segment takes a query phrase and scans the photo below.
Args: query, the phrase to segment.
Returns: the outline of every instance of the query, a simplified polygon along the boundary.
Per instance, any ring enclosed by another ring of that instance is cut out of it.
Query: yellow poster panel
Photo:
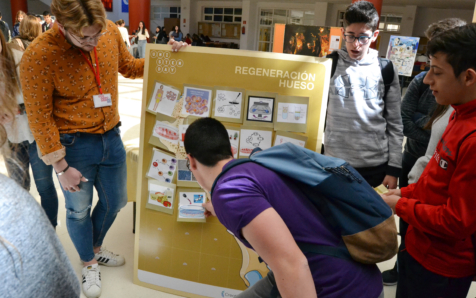
[[[305,97],[309,98],[306,147],[320,152],[327,99],[331,64],[329,59],[260,52],[192,47],[173,53],[170,46],[148,44],[146,50],[146,64],[145,69],[141,121],[140,156],[137,183],[137,210],[134,267],[134,283],[147,287],[185,297],[233,297],[265,276],[268,270],[266,264],[260,261],[256,253],[243,245],[221,225],[217,218],[209,218],[203,223],[177,221],[177,208],[170,214],[147,209],[148,187],[146,175],[154,145],[149,143],[156,120],[156,116],[146,112],[148,100],[152,95],[156,81],[178,89],[183,92],[184,85],[197,85],[211,89],[215,86],[243,89],[249,91],[271,92],[280,95]],[[239,123],[223,123],[235,127],[241,127]]]

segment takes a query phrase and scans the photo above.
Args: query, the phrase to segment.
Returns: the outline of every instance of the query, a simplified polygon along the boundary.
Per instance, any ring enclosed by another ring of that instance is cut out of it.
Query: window
[[[379,30],[382,32],[399,32],[401,27],[402,20],[402,16],[400,15],[386,14],[388,15],[381,15],[380,19]]]
[[[214,22],[238,23],[241,23],[242,17],[241,19],[242,12],[242,8],[227,8],[207,7],[203,7],[203,21]]]
[[[163,25],[163,19],[168,18],[181,18],[181,7],[174,7],[156,6],[152,6],[151,9],[151,19],[154,20],[161,22]]]
[[[259,13],[259,26],[258,47],[258,51],[271,52],[273,43],[274,33],[274,24],[285,24],[308,25],[313,25],[314,21],[314,11],[293,10],[273,9],[261,9]]]

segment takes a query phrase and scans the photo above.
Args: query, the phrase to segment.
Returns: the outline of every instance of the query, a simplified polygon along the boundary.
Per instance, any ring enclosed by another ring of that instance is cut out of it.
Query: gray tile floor
[[[114,224],[110,230],[105,240],[105,246],[109,249],[126,257],[126,265],[117,268],[101,267],[103,290],[101,297],[108,298],[139,298],[146,297],[165,298],[180,297],[146,288],[133,284],[134,236],[132,232],[132,203],[128,203],[126,207],[120,212]],[[119,76],[119,83],[120,102],[119,109],[123,126],[121,128],[123,133],[133,126],[140,123],[141,105],[142,99],[142,80],[130,80]],[[82,264],[70,239],[65,224],[65,219],[64,198],[58,183],[55,177],[55,180],[60,201],[59,216],[59,225],[57,228],[57,233],[71,261],[79,279],[81,275]],[[395,262],[395,257],[393,259],[379,264],[379,268],[383,271],[392,268]],[[396,286],[385,287],[385,298],[391,298],[395,297]],[[476,286],[473,285],[467,298],[476,297]],[[32,185],[31,193],[39,202],[39,196],[34,185]],[[6,173],[3,161],[0,159],[0,173]],[[97,195],[95,194],[95,203],[97,200]]]

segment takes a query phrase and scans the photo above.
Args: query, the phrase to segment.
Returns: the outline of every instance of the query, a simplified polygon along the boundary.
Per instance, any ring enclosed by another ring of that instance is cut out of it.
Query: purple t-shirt
[[[284,221],[296,241],[320,245],[336,246],[341,240],[340,236],[333,232],[326,220],[305,196],[296,185],[287,178],[277,174],[270,170],[254,163],[246,163],[232,168],[218,180],[212,196],[212,202],[218,218],[223,225],[247,246],[251,248],[243,238],[241,230],[263,211],[269,208],[274,208]],[[378,298],[383,289],[381,273],[376,265],[366,265],[324,255],[306,253],[319,298],[335,298],[342,297],[365,298]]]

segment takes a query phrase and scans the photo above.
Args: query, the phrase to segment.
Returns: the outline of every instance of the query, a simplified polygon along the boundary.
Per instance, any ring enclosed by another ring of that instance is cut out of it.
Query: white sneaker
[[[108,251],[105,247],[101,247],[99,253],[95,254],[95,258],[101,266],[102,265],[113,267],[121,266],[125,264],[125,260],[124,257],[113,253],[114,252]]]
[[[100,297],[101,293],[101,275],[100,270],[98,264],[88,265],[90,266],[83,267],[82,272],[82,276],[83,278],[82,283],[83,291],[86,297],[91,298],[95,298]]]

